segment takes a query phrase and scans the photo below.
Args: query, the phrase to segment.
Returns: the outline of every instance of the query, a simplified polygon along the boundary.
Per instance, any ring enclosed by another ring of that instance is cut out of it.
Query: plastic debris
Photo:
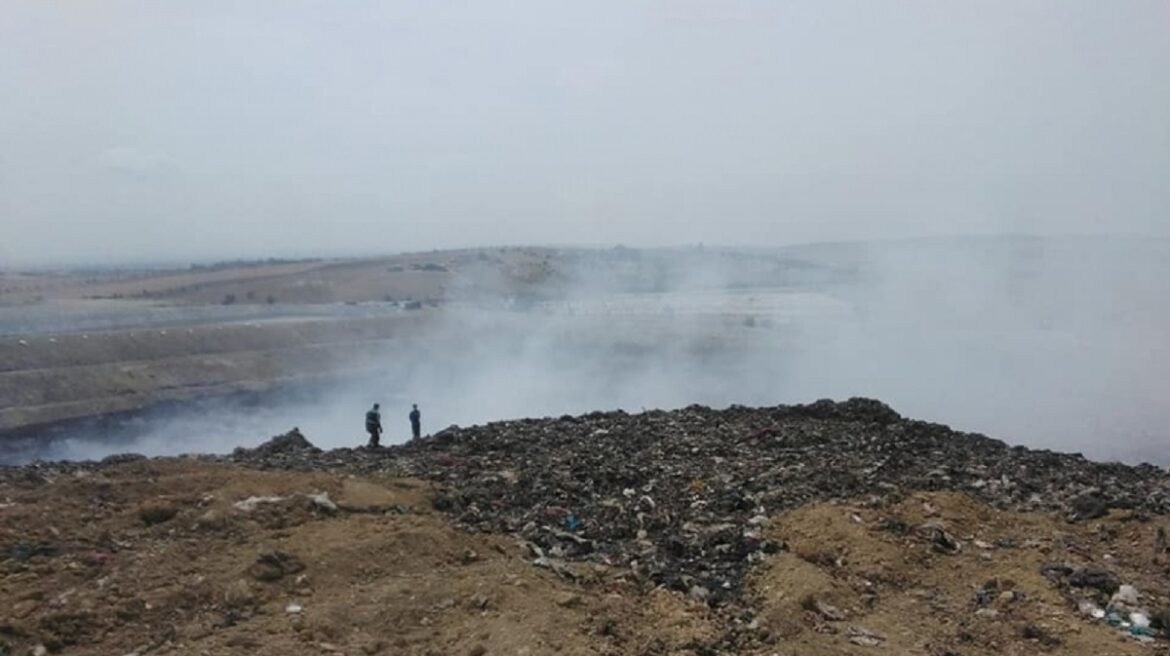
[[[567,531],[573,532],[578,530],[581,526],[580,521],[574,514],[570,513],[565,516],[564,524]]]
[[[287,498],[279,496],[252,496],[243,500],[235,502],[232,506],[236,509],[245,512],[249,512],[253,511],[259,506],[263,504],[279,503]]]
[[[540,546],[549,559],[601,564],[628,580],[663,586],[684,594],[697,584],[711,591],[708,603],[717,606],[738,595],[746,572],[757,559],[784,548],[766,539],[763,520],[808,503],[870,496],[877,502],[918,490],[957,489],[1004,509],[1067,513],[1073,501],[1091,492],[1099,495],[1113,508],[1130,508],[1154,514],[1170,514],[1170,487],[1159,469],[1093,463],[1077,456],[1013,447],[983,436],[954,432],[944,426],[905,419],[877,400],[853,399],[843,402],[821,401],[806,405],[715,410],[697,405],[674,411],[609,412],[448,428],[433,435],[377,451],[353,448],[321,452],[308,448],[247,450],[234,453],[230,459],[253,467],[304,470],[341,470],[354,475],[387,473],[429,480],[447,489],[434,506],[471,531],[507,533]],[[1108,599],[1121,585],[1116,575],[1057,567],[1046,575],[1063,585],[1100,591]],[[919,535],[942,554],[962,551],[964,540],[934,514],[933,527]],[[586,524],[573,531],[565,522],[569,509],[578,520],[588,516],[588,540],[577,541]],[[991,551],[970,541],[970,548]]]
[[[311,493],[306,495],[311,501],[315,507],[329,513],[333,513],[338,511],[338,507],[336,503],[331,500],[327,493]]]

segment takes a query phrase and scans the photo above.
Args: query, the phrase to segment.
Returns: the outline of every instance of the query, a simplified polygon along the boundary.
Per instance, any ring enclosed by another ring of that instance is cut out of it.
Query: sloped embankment
[[[0,337],[0,438],[28,434],[60,422],[142,410],[154,404],[261,390],[372,371],[371,354],[387,349],[391,344],[412,338],[428,318],[424,313],[355,319],[319,319],[201,325],[57,335]]]

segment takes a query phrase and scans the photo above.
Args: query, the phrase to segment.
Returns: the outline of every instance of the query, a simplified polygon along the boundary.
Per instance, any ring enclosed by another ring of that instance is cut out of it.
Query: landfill
[[[855,399],[798,405],[599,412],[448,428],[399,445],[322,450],[298,429],[229,454],[152,458],[126,453],[95,462],[36,462],[0,471],[0,591],[18,602],[0,610],[0,653],[221,653],[586,654],[851,654],[881,651],[930,655],[1130,653],[1170,648],[1170,472],[1152,465],[1092,462],[1077,454],[1030,449],[902,416],[878,400]]]
[[[982,435],[951,430],[948,426],[904,418],[880,401],[856,398],[841,402],[822,400],[811,404],[753,408],[734,406],[721,410],[696,405],[674,411],[614,412],[490,423],[469,428],[451,427],[399,446],[318,451],[295,432],[253,450],[237,449],[232,460],[261,468],[332,469],[361,472],[385,471],[428,479],[443,486],[435,506],[474,531],[511,533],[529,542],[535,562],[574,577],[574,562],[597,563],[622,570],[635,580],[694,593],[717,605],[737,595],[748,567],[762,555],[784,548],[763,538],[759,528],[778,512],[818,501],[861,499],[878,506],[915,491],[960,490],[1002,509],[1061,513],[1070,521],[1085,521],[1115,508],[1155,515],[1170,515],[1170,476],[1158,466],[1092,462],[1080,455],[1015,447]],[[943,532],[934,537],[939,549],[957,548]]]

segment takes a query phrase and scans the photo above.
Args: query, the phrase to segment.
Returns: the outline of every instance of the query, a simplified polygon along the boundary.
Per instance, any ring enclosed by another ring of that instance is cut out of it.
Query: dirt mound
[[[51,476],[38,482],[5,480],[0,487],[0,642],[0,654],[29,654],[38,649],[65,654],[461,654],[575,654],[690,653],[686,645],[711,643],[718,630],[709,610],[703,604],[660,591],[647,596],[596,569],[588,582],[573,583],[532,565],[527,551],[507,537],[466,534],[431,510],[429,484],[405,479],[355,479],[333,474],[253,471],[199,461],[142,461]],[[311,495],[368,502],[357,510],[331,510],[312,503]],[[173,509],[166,519],[144,519],[142,507]],[[385,510],[371,511],[367,504],[375,495]]]
[[[1005,509],[1054,512],[1076,521],[1121,508],[1162,515],[1170,513],[1170,476],[1156,467],[1093,463],[1078,455],[1014,448],[984,436],[955,432],[945,426],[905,419],[880,401],[854,399],[840,403],[822,401],[807,405],[715,410],[699,406],[673,411],[593,413],[584,416],[526,420],[444,430],[428,438],[383,450],[341,449],[319,454],[240,454],[236,459],[254,466],[299,469],[333,468],[370,472],[385,471],[432,480],[445,486],[436,506],[475,530],[520,535],[531,543],[535,554],[561,570],[566,562],[600,563],[624,569],[631,580],[697,594],[716,605],[738,598],[743,578],[751,564],[777,547],[759,528],[774,514],[814,502],[869,497],[876,502],[895,502],[916,491],[959,490]]]
[[[1074,586],[1051,575],[1054,568],[1074,572],[1099,571],[1119,585],[1132,585],[1141,596],[1134,610],[1148,615],[1167,605],[1170,592],[1166,555],[1159,552],[1157,538],[1170,524],[1165,518],[1148,521],[1129,511],[1116,511],[1101,522],[1072,524],[1049,515],[996,510],[968,496],[954,493],[915,494],[898,503],[876,507],[854,504],[816,504],[785,513],[771,523],[765,534],[787,547],[752,571],[746,593],[759,613],[758,626],[764,640],[784,645],[798,653],[855,654],[877,645],[898,654],[1111,654],[1148,653],[1147,639],[1092,616],[1092,609],[1121,608],[1109,592]]]
[[[1170,477],[1158,467],[1092,463],[1079,456],[1007,447],[1003,442],[901,417],[877,401],[797,406],[604,413],[453,428],[398,448],[318,450],[298,430],[226,457],[149,460],[123,456],[104,463],[42,463],[0,470],[0,595],[0,645],[16,654],[42,647],[67,653],[104,653],[701,654],[860,654],[875,651],[932,656],[1002,653],[1127,654],[1165,648],[1170,622]]]
[[[1138,611],[1155,618],[1170,604],[1170,563],[1163,538],[1170,522],[1120,510],[1092,522],[1069,523],[1059,516],[998,510],[962,493],[921,493],[894,503],[820,503],[781,513],[758,528],[779,549],[756,559],[744,583],[742,603],[712,610],[701,594],[637,585],[618,566],[568,564],[568,572],[544,566],[525,545],[506,536],[461,532],[432,509],[436,490],[426,481],[380,477],[360,479],[331,473],[263,472],[196,460],[130,462],[0,483],[0,596],[0,653],[137,654],[545,654],[836,654],[893,653],[932,656],[947,654],[1151,654],[1145,638],[1093,616],[1090,609],[1120,609],[1122,585],[1134,587]],[[1083,583],[1093,571],[1113,584],[1101,589]],[[339,500],[333,507],[313,502],[322,497]]]

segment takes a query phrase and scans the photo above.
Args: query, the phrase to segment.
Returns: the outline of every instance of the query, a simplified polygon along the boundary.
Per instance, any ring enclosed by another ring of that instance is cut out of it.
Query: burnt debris
[[[239,451],[232,458],[253,467],[302,469],[338,469],[360,473],[386,472],[423,478],[440,484],[434,506],[471,530],[513,534],[526,541],[536,563],[568,576],[585,576],[590,564],[624,571],[637,580],[687,592],[716,604],[737,595],[748,566],[762,554],[785,548],[764,538],[762,529],[770,516],[811,502],[846,499],[882,504],[916,491],[961,490],[1003,509],[1061,512],[1072,521],[1098,516],[1112,507],[1153,514],[1170,514],[1170,477],[1159,467],[1090,462],[1080,455],[1013,447],[982,435],[956,432],[943,425],[906,419],[881,402],[865,399],[764,408],[733,406],[721,411],[697,405],[673,411],[615,412],[500,422],[465,428],[453,427],[404,445],[382,449]]]

